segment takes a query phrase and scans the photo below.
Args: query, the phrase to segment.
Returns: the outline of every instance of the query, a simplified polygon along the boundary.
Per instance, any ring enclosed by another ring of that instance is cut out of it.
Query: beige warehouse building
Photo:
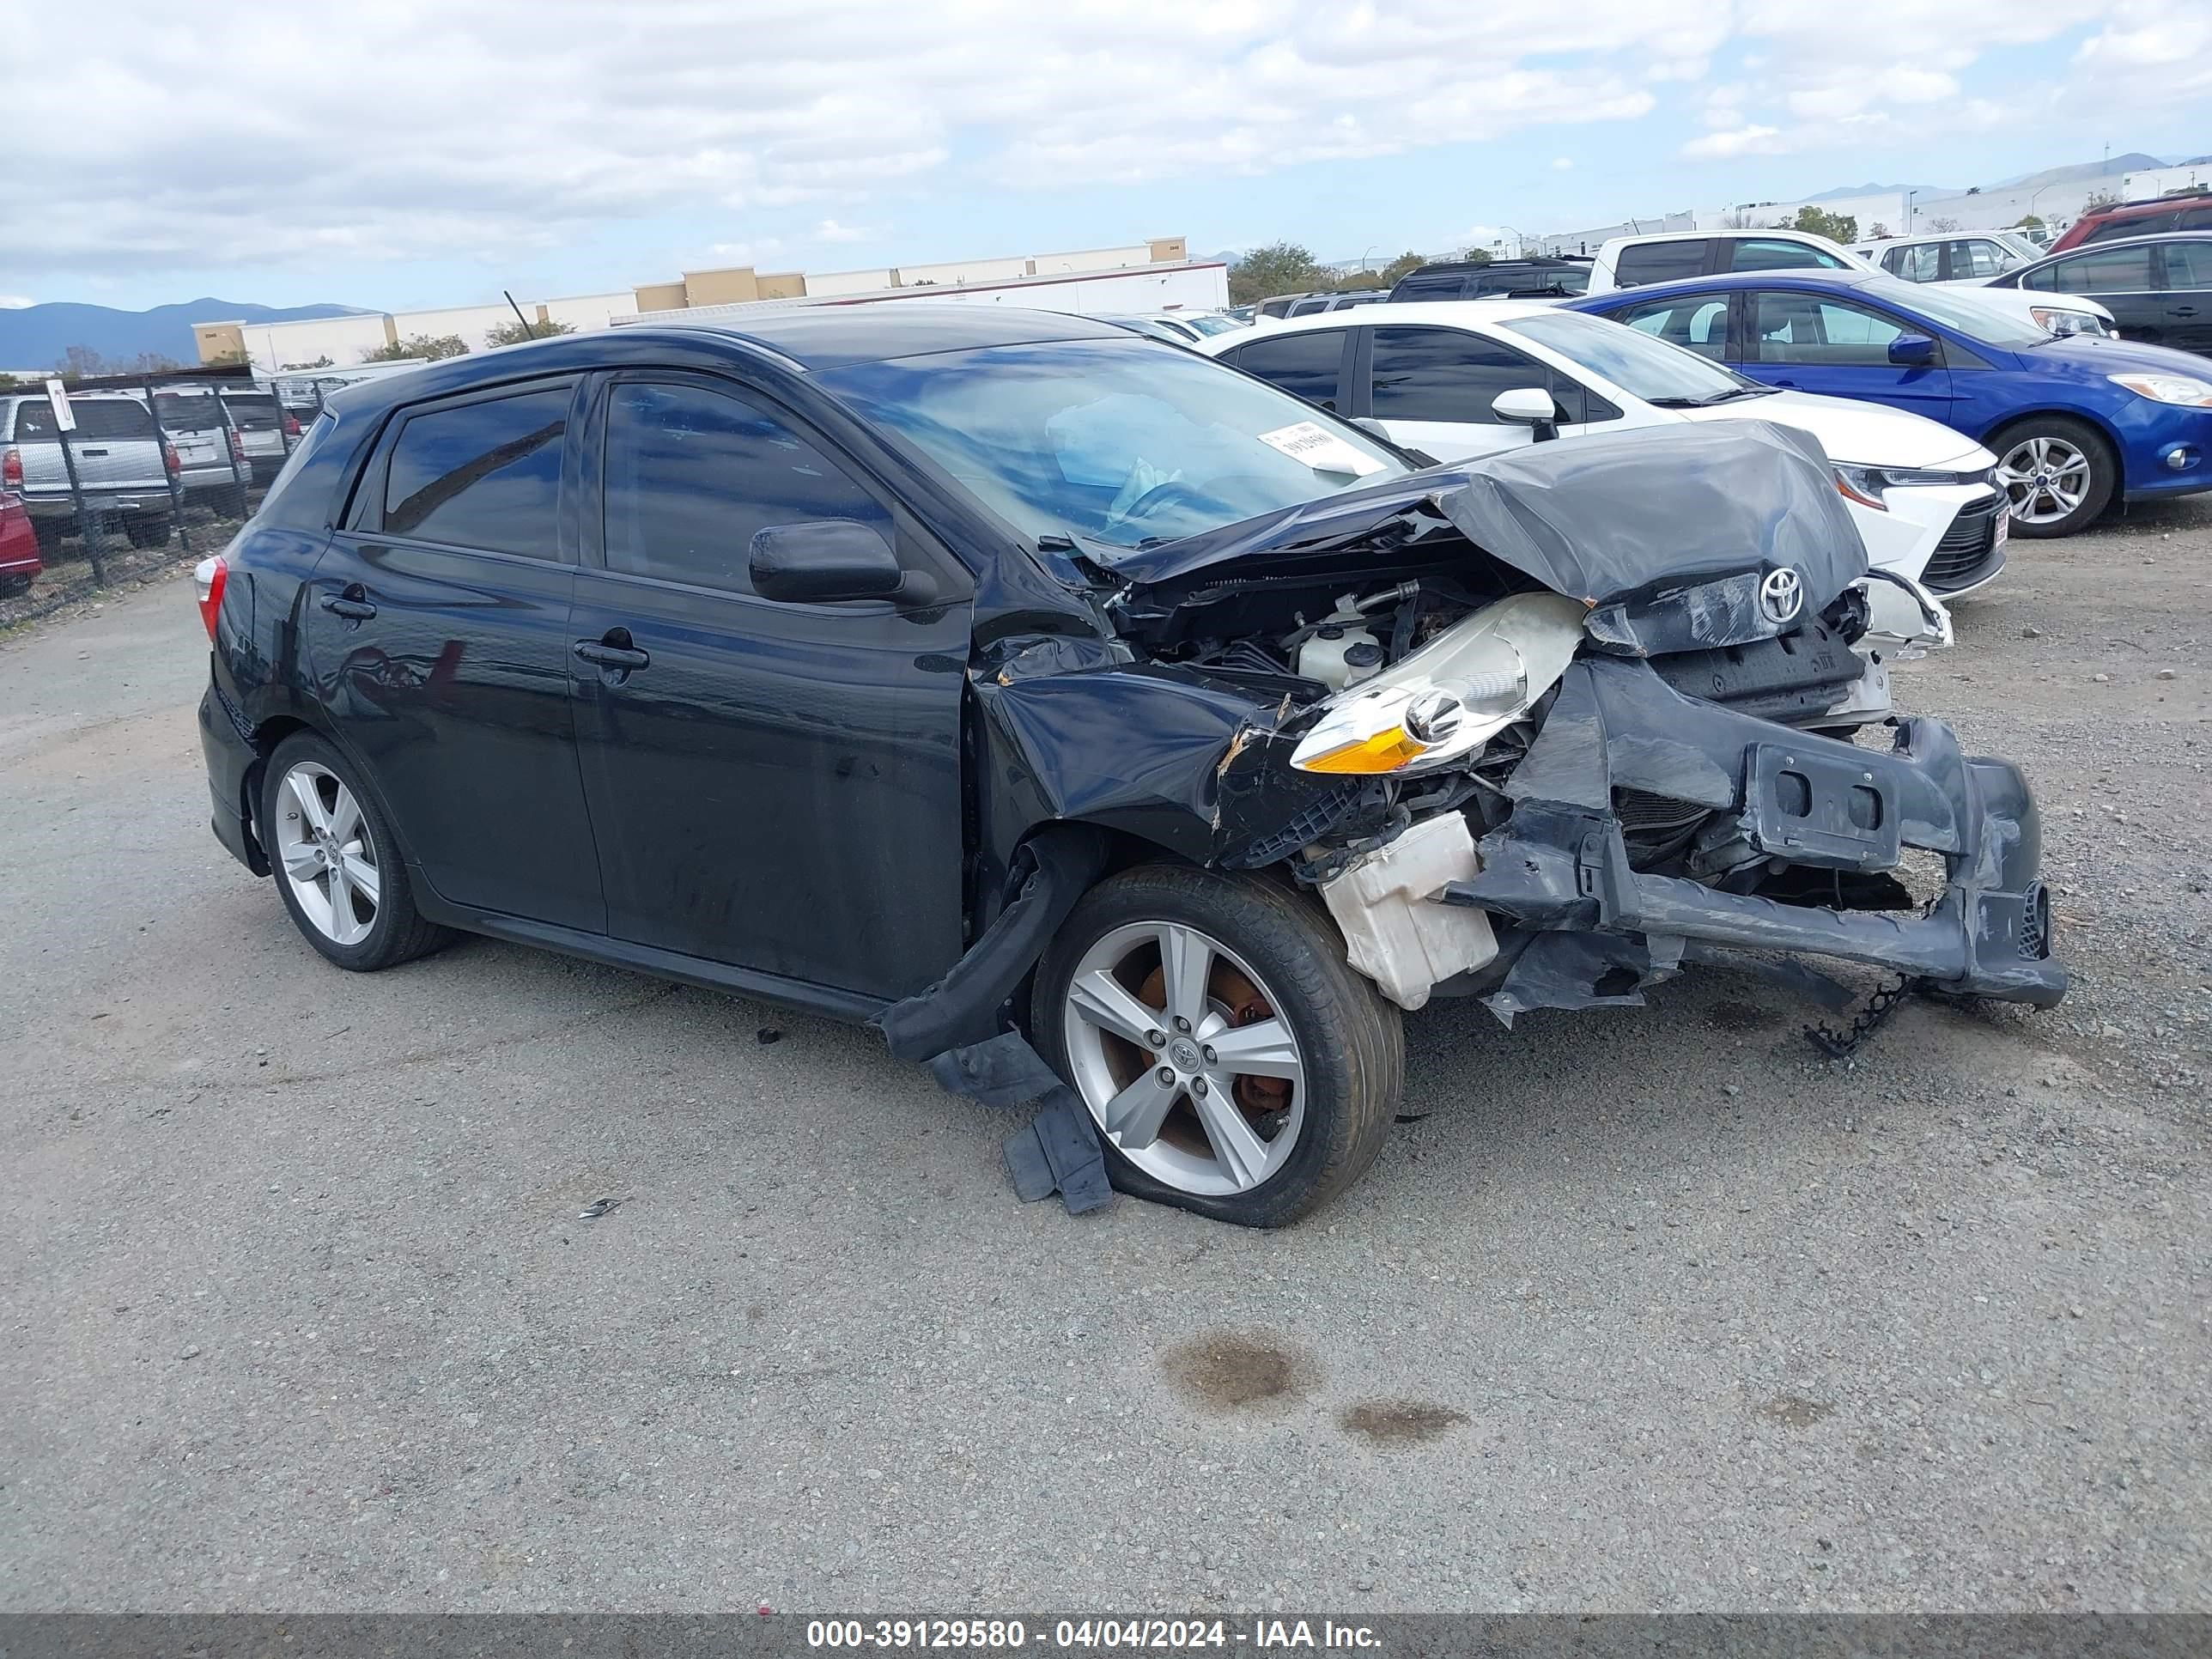
[[[538,323],[558,322],[580,331],[611,326],[619,319],[639,314],[775,301],[820,301],[926,287],[953,288],[1034,278],[1104,273],[1187,261],[1186,240],[1179,235],[1138,244],[1024,256],[819,273],[760,270],[750,264],[685,271],[677,281],[650,283],[618,292],[520,302],[523,316]],[[217,319],[192,325],[201,364],[246,362],[264,374],[319,367],[352,367],[392,343],[419,336],[458,336],[472,351],[484,349],[489,331],[513,323],[516,314],[504,302],[392,313],[369,313],[338,318],[264,324]]]

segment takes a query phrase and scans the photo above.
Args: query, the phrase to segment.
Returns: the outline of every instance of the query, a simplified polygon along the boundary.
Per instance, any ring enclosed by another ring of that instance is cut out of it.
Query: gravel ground
[[[2075,996],[2053,1014],[1911,1005],[1854,1063],[1820,1060],[1798,1035],[1804,1013],[1759,981],[1705,969],[1659,989],[1647,1009],[1534,1016],[1508,1034],[1478,1008],[1437,1006],[1410,1022],[1409,1125],[1348,1199],[1293,1231],[1253,1236],[1125,1200],[1090,1218],[1012,1200],[997,1149],[1012,1120],[944,1095],[863,1032],[484,941],[370,979],[329,969],[210,836],[191,709],[206,668],[187,585],[173,580],[0,645],[0,802],[11,924],[0,932],[0,1084],[15,1197],[0,1222],[0,1607],[165,1609],[884,1609],[2203,1608],[2212,1605],[2212,1241],[2204,1087],[2212,1024],[2210,505],[2179,504],[2060,545],[2020,544],[2002,586],[1960,611],[1960,649],[1902,671],[1899,698],[2027,765],[2040,791]]]

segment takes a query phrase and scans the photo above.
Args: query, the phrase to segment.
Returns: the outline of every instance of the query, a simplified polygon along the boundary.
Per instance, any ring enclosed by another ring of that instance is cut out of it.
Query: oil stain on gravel
[[[1796,1429],[1808,1428],[1832,1414],[1835,1409],[1833,1403],[1819,1401],[1791,1395],[1783,1395],[1768,1401],[1759,1408],[1761,1414],[1789,1428]]]
[[[1309,1356],[1261,1333],[1215,1332],[1195,1336],[1167,1351],[1163,1369],[1172,1384],[1192,1402],[1209,1410],[1224,1412],[1261,1408],[1293,1401],[1310,1390],[1317,1370]]]
[[[1379,1448],[1395,1449],[1431,1442],[1469,1420],[1465,1412],[1430,1402],[1404,1399],[1386,1399],[1357,1403],[1346,1408],[1338,1417],[1340,1427]]]

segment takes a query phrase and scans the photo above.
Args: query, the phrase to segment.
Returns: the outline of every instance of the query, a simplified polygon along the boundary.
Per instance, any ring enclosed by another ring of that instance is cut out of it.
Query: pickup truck
[[[119,520],[132,546],[154,548],[167,542],[173,523],[168,483],[181,470],[178,450],[160,437],[145,403],[122,392],[79,392],[68,398],[76,424],[70,443],[82,492],[92,507]],[[0,395],[0,488],[21,495],[42,549],[51,551],[64,537],[81,532],[54,411],[44,392]]]

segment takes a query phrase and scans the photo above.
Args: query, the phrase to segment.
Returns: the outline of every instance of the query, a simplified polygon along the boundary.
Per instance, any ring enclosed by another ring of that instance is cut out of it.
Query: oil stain
[[[1766,1402],[1759,1408],[1761,1414],[1789,1428],[1802,1429],[1809,1427],[1832,1414],[1835,1409],[1834,1404],[1790,1395],[1781,1395]]]
[[[1398,1448],[1431,1442],[1470,1419],[1464,1412],[1434,1403],[1408,1399],[1387,1399],[1356,1403],[1339,1414],[1339,1426],[1378,1447]]]
[[[1738,1000],[1724,1000],[1715,1003],[1706,1012],[1707,1023],[1719,1030],[1747,1032],[1764,1029],[1776,1023],[1775,1016],[1751,1004]]]
[[[1249,1409],[1295,1399],[1310,1389],[1316,1368],[1305,1355],[1260,1333],[1215,1332],[1196,1336],[1167,1351],[1163,1365],[1170,1382],[1196,1404],[1216,1412]]]

